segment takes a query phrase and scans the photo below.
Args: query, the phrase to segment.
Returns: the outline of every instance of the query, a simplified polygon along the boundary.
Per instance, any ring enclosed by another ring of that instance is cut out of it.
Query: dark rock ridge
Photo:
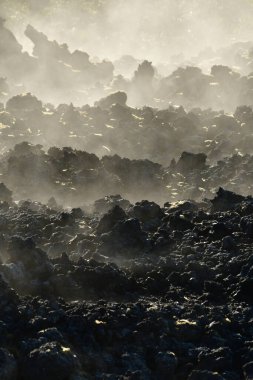
[[[50,197],[53,204],[56,208],[57,203],[72,207],[82,206],[88,209],[88,205],[97,200],[94,206],[94,211],[107,211],[111,205],[117,205],[124,209],[128,208],[130,204],[126,199],[133,203],[140,202],[134,209],[132,215],[137,217],[145,208],[148,218],[151,213],[157,214],[156,207],[146,206],[142,199],[150,199],[161,205],[166,202],[172,202],[190,199],[200,202],[204,199],[213,199],[213,208],[222,206],[224,210],[230,209],[234,199],[240,200],[244,196],[253,191],[253,179],[252,164],[253,160],[251,155],[233,155],[215,163],[207,163],[205,154],[197,153],[183,152],[178,161],[174,161],[168,166],[164,166],[149,160],[133,160],[115,155],[106,155],[101,158],[92,153],[68,147],[51,147],[46,152],[40,144],[35,145],[25,142],[16,145],[10,150],[0,156],[0,168],[1,180],[6,185],[0,184],[0,199],[4,201],[26,199],[32,199],[46,203]],[[220,190],[216,198],[214,198],[216,190],[220,187],[224,187],[228,191],[240,194],[234,195]],[[10,189],[6,190],[5,185]],[[122,198],[116,194],[121,194]]]

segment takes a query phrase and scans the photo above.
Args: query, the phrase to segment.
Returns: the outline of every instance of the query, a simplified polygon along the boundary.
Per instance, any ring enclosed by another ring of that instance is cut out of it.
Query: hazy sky
[[[95,56],[115,58],[123,54],[132,54],[141,58],[145,57],[154,60],[167,60],[170,55],[176,53],[184,53],[188,56],[194,54],[200,50],[209,46],[216,47],[223,46],[235,41],[251,39],[253,30],[253,0],[118,0],[0,0],[0,11],[7,19],[7,24],[15,33],[27,49],[31,48],[29,42],[22,34],[25,27],[28,23],[61,42],[67,42],[71,49],[80,48]]]

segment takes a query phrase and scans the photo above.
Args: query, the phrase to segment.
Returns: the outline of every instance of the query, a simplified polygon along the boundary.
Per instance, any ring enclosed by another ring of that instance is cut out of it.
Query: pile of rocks
[[[3,202],[1,206],[1,252],[3,260],[0,266],[0,282],[1,378],[18,380],[29,379],[115,379],[233,379],[250,378],[253,358],[251,341],[252,329],[252,265],[251,250],[253,235],[251,215],[253,206],[253,199],[220,189],[213,201],[200,203],[190,202],[166,203],[162,208],[153,202],[143,201],[132,205],[121,199],[124,209],[117,204],[108,206],[109,197],[104,201],[109,211],[102,215],[97,208],[95,214],[76,209],[65,211],[58,205],[58,211],[42,204],[26,201],[19,204]],[[120,196],[111,199],[119,203]]]

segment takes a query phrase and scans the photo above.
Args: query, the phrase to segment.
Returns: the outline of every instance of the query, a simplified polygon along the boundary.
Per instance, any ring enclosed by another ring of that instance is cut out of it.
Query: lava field
[[[116,60],[94,60],[83,50],[72,51],[68,46],[51,39],[31,25],[26,26],[25,35],[34,46],[31,54],[25,50],[0,16],[0,380],[253,380],[253,155],[253,42],[240,42],[190,58],[189,63],[176,61],[165,67],[153,65],[149,60],[126,56]],[[131,76],[126,76],[131,67]]]

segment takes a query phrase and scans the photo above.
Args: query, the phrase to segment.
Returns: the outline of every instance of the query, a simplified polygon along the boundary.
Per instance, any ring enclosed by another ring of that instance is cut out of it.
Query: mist
[[[125,54],[129,54],[139,58],[151,59],[155,63],[169,60],[174,54],[183,54],[187,59],[208,47],[215,49],[240,41],[250,40],[253,28],[251,20],[251,14],[253,5],[251,0],[243,0],[239,2],[232,0],[227,1],[211,0],[204,1],[196,0],[192,1],[160,0],[152,1],[138,0],[118,1],[114,0],[74,1],[59,0],[59,1],[48,0],[41,2],[34,0],[19,1],[9,0],[1,0],[1,14],[7,18],[7,24],[15,33],[23,44],[25,49],[29,49],[29,43],[24,38],[22,34],[27,24],[32,22],[34,27],[39,29],[51,39],[55,39],[62,43],[66,42],[72,49],[81,49],[86,51],[94,57],[116,59]]]
[[[181,176],[182,162],[187,161],[185,152],[191,152],[193,163],[195,155],[205,154],[207,166],[200,168],[208,171],[207,177],[211,176],[217,162],[235,154],[243,156],[251,153],[251,122],[253,99],[253,43],[250,36],[253,30],[251,19],[253,3],[245,0],[239,3],[235,1],[136,1],[65,1],[27,1],[2,0],[0,9],[1,23],[0,62],[1,142],[3,180],[13,189],[17,199],[23,196],[46,201],[50,192],[64,205],[72,204],[76,206],[81,202],[82,195],[75,196],[77,177],[81,173],[84,182],[80,188],[80,192],[86,185],[86,198],[89,203],[109,193],[119,193],[133,202],[142,199],[146,193],[160,204],[168,197],[174,201],[188,196],[197,200],[207,194],[212,197],[216,185],[226,185],[230,189],[246,194],[250,185],[233,185],[235,180],[233,172],[230,181],[211,179],[212,189],[204,184],[200,177],[195,178],[193,190],[187,187],[192,179],[183,182],[173,175],[179,164]],[[22,170],[9,164],[9,159],[16,163],[16,149],[24,154]],[[79,163],[85,153],[97,156],[91,167]],[[65,160],[65,156],[74,159],[74,165],[66,159],[66,166],[57,168],[59,157]],[[38,190],[38,181],[35,177],[40,170],[46,185]],[[31,169],[29,161],[34,154],[38,163]],[[28,167],[27,179],[22,183],[19,171],[26,172]],[[55,156],[48,153],[53,146],[61,150]],[[125,178],[123,167],[127,167],[132,174]],[[178,185],[181,181],[188,189],[179,191]],[[106,186],[106,173],[111,180],[113,186]],[[149,173],[151,180],[144,176],[145,168]],[[45,167],[44,163],[49,155],[50,161]],[[197,157],[195,169],[200,170]],[[66,170],[64,175],[57,171]],[[59,183],[62,191],[56,189]],[[136,187],[131,182],[139,183]],[[160,190],[156,191],[156,183]]]
[[[253,262],[252,258],[253,226],[253,0],[0,0],[0,380],[156,380],[236,380],[253,378],[252,329]]]

